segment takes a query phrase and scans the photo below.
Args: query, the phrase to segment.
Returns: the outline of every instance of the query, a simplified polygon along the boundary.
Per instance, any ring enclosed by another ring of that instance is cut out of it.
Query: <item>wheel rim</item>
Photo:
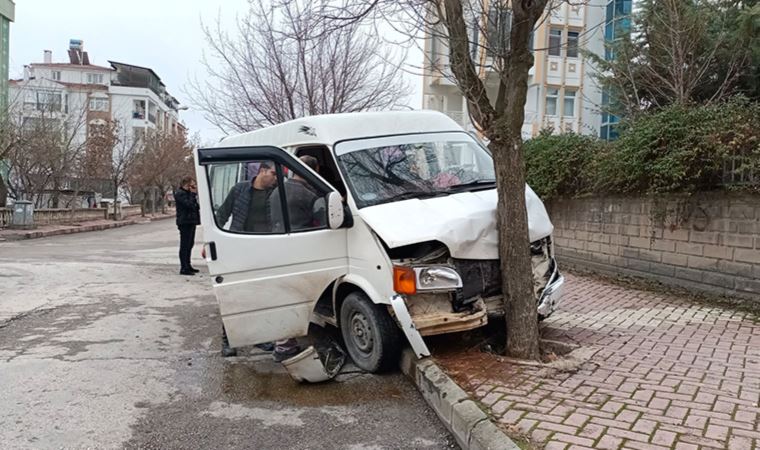
[[[352,315],[351,322],[351,336],[358,350],[366,354],[371,353],[373,346],[373,342],[372,329],[368,319],[364,314],[357,312]]]

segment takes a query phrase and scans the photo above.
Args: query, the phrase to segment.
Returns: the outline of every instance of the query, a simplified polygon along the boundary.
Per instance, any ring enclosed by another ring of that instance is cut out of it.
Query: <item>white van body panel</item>
[[[371,286],[371,290],[365,290],[365,292],[375,304],[390,304],[391,297],[397,294],[393,291],[392,264],[382,246],[370,228],[366,225],[361,217],[357,215],[354,219],[354,226],[348,230],[349,275],[344,281],[357,280],[362,280],[367,284]]]
[[[252,234],[234,233],[220,229],[215,221],[205,166],[196,165],[196,172],[198,189],[205,246],[213,245],[217,259],[212,259],[210,248],[206,248],[207,262],[210,274],[214,278],[213,289],[220,306],[220,312],[231,347],[237,347],[305,335],[317,300],[333,281],[346,274],[348,269],[346,229],[327,229],[287,234]],[[196,149],[196,162],[200,158]]]
[[[322,115],[301,118],[262,129],[224,138],[215,147],[237,147],[263,145],[270,145],[284,148],[309,145],[325,145],[331,148],[339,141],[381,136],[451,131],[463,132],[462,128],[448,116],[436,111],[395,111],[391,112],[371,112]]]
[[[360,210],[359,214],[364,220],[384,241],[391,248],[427,241],[437,240],[445,244],[453,257],[467,259],[498,259],[498,243],[496,209],[498,192],[494,189],[483,191],[465,192],[442,197],[426,199],[411,199],[366,207]],[[528,208],[530,241],[533,242],[552,234],[553,227],[543,204],[527,185],[525,195]]]

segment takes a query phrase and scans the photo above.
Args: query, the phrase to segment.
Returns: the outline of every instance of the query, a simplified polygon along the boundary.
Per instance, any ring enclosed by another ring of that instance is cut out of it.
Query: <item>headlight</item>
[[[451,290],[461,288],[463,284],[460,275],[452,268],[444,266],[433,266],[431,267],[415,267],[414,270],[416,277],[417,290],[423,291],[428,290]]]
[[[463,284],[460,275],[452,268],[445,266],[424,266],[418,267],[398,266],[394,266],[394,289],[397,293],[409,295],[413,295],[420,291],[452,290],[461,288]]]

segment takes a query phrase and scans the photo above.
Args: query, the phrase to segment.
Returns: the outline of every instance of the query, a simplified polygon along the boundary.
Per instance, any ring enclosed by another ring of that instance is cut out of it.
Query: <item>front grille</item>
[[[499,260],[475,260],[453,259],[453,263],[463,282],[463,287],[461,290],[461,298],[465,304],[473,300],[480,296],[484,298],[501,294],[501,273]]]

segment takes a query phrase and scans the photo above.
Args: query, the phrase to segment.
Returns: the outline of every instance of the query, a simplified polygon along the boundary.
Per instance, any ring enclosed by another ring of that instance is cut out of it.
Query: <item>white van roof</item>
[[[367,112],[320,115],[301,118],[265,128],[224,138],[215,147],[236,147],[264,145],[287,147],[315,144],[332,145],[339,141],[350,139],[425,132],[464,131],[459,125],[445,114],[435,111],[422,110],[414,111]]]

